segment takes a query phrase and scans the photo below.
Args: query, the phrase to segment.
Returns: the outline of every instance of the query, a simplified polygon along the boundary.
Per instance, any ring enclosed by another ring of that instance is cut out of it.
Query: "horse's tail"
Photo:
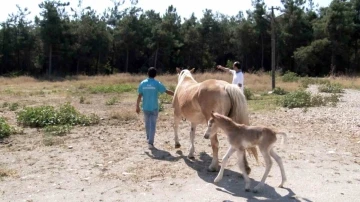
[[[247,101],[245,96],[242,92],[242,91],[238,86],[233,84],[230,84],[225,87],[225,89],[230,98],[231,104],[230,113],[229,111],[228,117],[230,117],[234,121],[241,124],[250,125],[249,120],[247,104]],[[252,153],[257,162],[258,160],[258,153],[256,147],[252,147],[248,149],[248,153]]]

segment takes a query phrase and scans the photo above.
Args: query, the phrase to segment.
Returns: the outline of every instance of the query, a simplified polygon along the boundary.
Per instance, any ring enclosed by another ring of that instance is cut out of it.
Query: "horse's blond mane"
[[[185,78],[188,77],[192,79],[192,80],[196,82],[194,78],[193,78],[191,73],[190,70],[184,69],[186,70],[182,70],[179,74],[178,79],[178,83],[174,93],[174,95],[176,95],[178,88]]]

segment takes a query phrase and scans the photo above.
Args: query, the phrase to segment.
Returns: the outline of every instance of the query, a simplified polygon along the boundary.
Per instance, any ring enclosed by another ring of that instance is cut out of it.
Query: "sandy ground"
[[[217,174],[206,171],[211,161],[211,152],[210,141],[203,138],[204,126],[198,127],[195,142],[195,160],[187,159],[189,144],[189,123],[181,122],[180,142],[183,146],[179,149],[174,149],[171,109],[169,104],[165,106],[165,111],[160,113],[155,142],[156,150],[149,150],[146,145],[142,116],[133,116],[133,120],[125,121],[111,118],[111,113],[128,111],[134,111],[133,96],[124,94],[118,104],[109,106],[104,104],[107,98],[102,95],[91,95],[91,104],[80,104],[76,97],[46,95],[40,98],[4,96],[1,100],[10,102],[16,99],[21,103],[44,103],[59,104],[70,100],[75,107],[84,113],[94,112],[102,118],[100,125],[85,127],[75,127],[69,135],[53,138],[54,146],[45,146],[43,132],[36,129],[28,128],[23,129],[25,134],[12,136],[0,144],[0,169],[11,171],[12,175],[0,178],[0,201],[12,202],[23,201],[170,201],[322,201],[357,201],[360,195],[360,91],[346,90],[337,107],[324,107],[304,109],[280,109],[264,112],[251,112],[250,117],[252,124],[268,125],[278,128],[288,134],[287,144],[283,146],[277,144],[276,149],[283,160],[288,179],[285,188],[277,188],[281,181],[279,168],[275,162],[263,190],[258,193],[244,192],[244,183],[236,163],[236,155],[232,156],[226,169],[224,177],[218,184],[212,183]],[[262,156],[258,165],[254,159],[249,157],[252,172],[250,176],[252,181],[251,189],[259,182],[265,169]],[[222,157],[226,152],[228,145],[224,135],[219,134],[220,145],[219,156]],[[7,110],[1,110],[0,115],[8,118],[15,125],[15,113]]]

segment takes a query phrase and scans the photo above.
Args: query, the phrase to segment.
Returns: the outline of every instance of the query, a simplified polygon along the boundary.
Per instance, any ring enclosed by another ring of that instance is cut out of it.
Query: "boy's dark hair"
[[[148,70],[148,76],[151,78],[155,78],[157,74],[157,71],[155,67],[150,67]]]
[[[240,62],[236,61],[235,63],[234,61],[234,66],[235,66],[239,69],[241,69],[241,65]]]

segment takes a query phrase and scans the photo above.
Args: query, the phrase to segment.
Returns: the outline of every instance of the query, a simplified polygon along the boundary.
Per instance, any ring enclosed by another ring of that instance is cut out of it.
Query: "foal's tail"
[[[248,125],[250,125],[249,120],[247,104],[246,98],[242,91],[238,86],[233,84],[230,84],[225,87],[225,89],[230,98],[231,104],[230,111],[228,115],[234,122],[243,124]],[[248,149],[248,152],[252,154],[258,163],[258,153],[256,147],[252,147]]]
[[[276,132],[277,135],[281,135],[283,137],[281,143],[283,145],[287,143],[287,134],[284,132]]]

